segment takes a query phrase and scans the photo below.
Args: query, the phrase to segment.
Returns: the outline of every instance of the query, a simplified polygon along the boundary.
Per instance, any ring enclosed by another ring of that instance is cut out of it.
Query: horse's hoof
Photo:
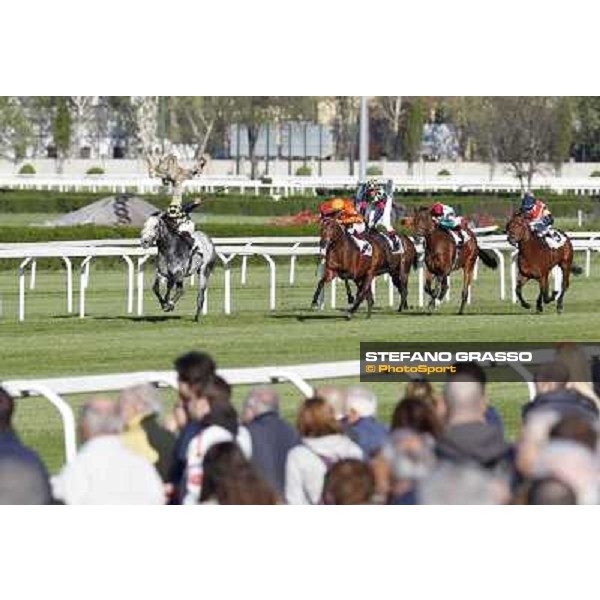
[[[530,310],[531,308],[531,304],[526,302],[522,303],[521,302],[521,306],[526,310]]]
[[[345,315],[345,319],[348,321],[350,321],[351,320],[353,315],[352,312],[348,311],[347,311]]]
[[[175,309],[175,305],[172,303],[170,302],[165,306],[164,311],[167,312],[171,312]]]

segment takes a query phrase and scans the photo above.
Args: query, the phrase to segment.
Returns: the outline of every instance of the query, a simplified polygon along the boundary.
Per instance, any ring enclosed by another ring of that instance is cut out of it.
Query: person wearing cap
[[[366,229],[365,222],[363,217],[356,208],[355,204],[351,199],[339,198],[335,197],[320,204],[319,211],[322,218],[332,218],[343,226],[359,249],[362,255],[370,256],[372,252],[371,244],[364,238]]]
[[[526,192],[522,199],[521,208],[521,212],[527,221],[531,230],[539,237],[542,238],[552,233],[551,228],[554,222],[553,217],[548,207],[544,201],[540,199],[536,199],[532,192]]]
[[[364,187],[364,191],[361,196],[358,202],[358,209],[367,222],[368,230],[374,230],[381,226],[385,229],[385,234],[391,242],[393,252],[400,252],[402,248],[400,239],[392,224],[392,209],[393,199],[391,194],[387,193],[383,185],[375,180],[369,180]]]

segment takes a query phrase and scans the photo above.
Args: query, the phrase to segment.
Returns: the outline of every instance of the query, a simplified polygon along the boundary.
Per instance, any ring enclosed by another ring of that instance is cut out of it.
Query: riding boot
[[[387,233],[392,243],[392,249],[393,253],[397,253],[401,250],[401,246],[400,239],[398,235],[395,231],[388,231]]]

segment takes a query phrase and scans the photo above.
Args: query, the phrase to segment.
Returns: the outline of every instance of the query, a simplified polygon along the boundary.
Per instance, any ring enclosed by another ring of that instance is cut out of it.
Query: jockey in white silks
[[[371,180],[366,183],[362,197],[358,199],[357,207],[361,215],[366,219],[368,228],[374,230],[381,226],[383,227],[387,236],[391,243],[393,252],[397,252],[401,251],[401,244],[400,239],[392,224],[392,212],[393,198],[391,193],[387,193],[383,186],[375,180]]]

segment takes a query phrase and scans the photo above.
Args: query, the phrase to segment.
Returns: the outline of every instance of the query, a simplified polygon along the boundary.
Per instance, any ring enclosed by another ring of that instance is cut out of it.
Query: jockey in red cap
[[[436,201],[432,206],[430,211],[435,223],[441,228],[445,230],[452,230],[460,233],[462,239],[462,231],[464,228],[464,221],[462,217],[457,216],[453,207]]]

